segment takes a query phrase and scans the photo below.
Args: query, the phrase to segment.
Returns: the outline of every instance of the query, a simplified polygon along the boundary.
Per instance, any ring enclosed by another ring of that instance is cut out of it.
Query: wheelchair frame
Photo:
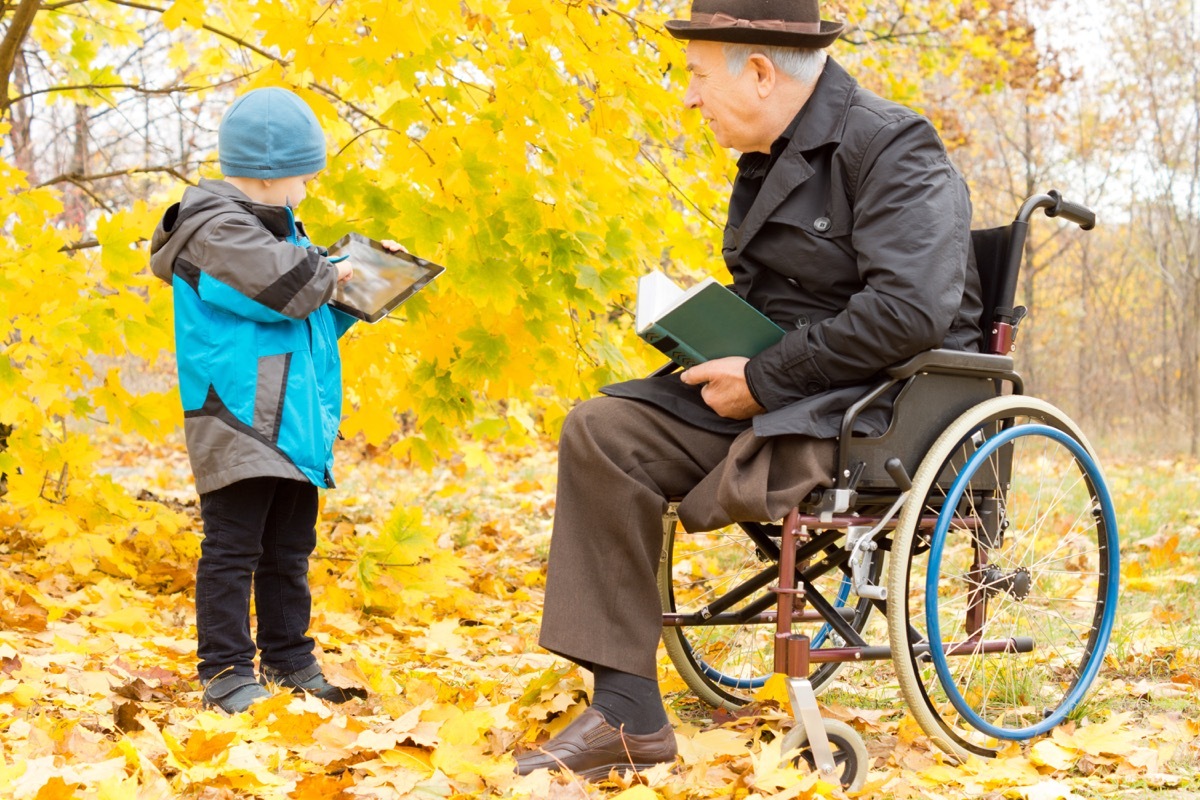
[[[795,723],[782,746],[852,790],[862,787],[867,769],[865,745],[853,727],[821,717],[815,696],[843,663],[892,659],[910,710],[933,740],[954,757],[994,755],[1000,740],[1031,738],[1059,724],[1081,701],[1099,669],[1112,627],[1119,576],[1116,517],[1092,448],[1072,421],[1048,403],[1027,397],[1010,355],[1024,309],[1012,305],[1029,222],[1038,209],[1091,230],[1096,215],[1052,191],[1026,199],[1009,227],[971,232],[983,283],[986,353],[929,350],[893,367],[846,412],[841,428],[834,486],[793,509],[781,524],[739,523],[763,568],[731,590],[687,613],[677,608],[673,571],[677,523],[671,511],[664,520],[664,548],[659,580],[664,603],[664,642],[679,671],[706,701],[732,706],[744,701],[725,689],[745,691],[766,678],[733,679],[708,664],[686,637],[690,631],[728,626],[774,626],[772,672],[785,675]],[[1021,537],[1044,520],[1036,518],[1022,527],[1015,514],[1014,451],[1040,443],[1044,459],[1069,462],[1080,475],[1063,483],[1063,497],[1078,506],[1066,534],[1083,540],[1093,530],[1098,538],[1094,551],[1068,547],[1034,530],[1029,546]],[[1012,694],[995,714],[973,686],[1007,690],[1006,682],[973,665],[983,656],[1030,654],[1046,648],[1062,677],[1050,674],[1049,687],[1070,681],[1061,702],[1050,710]],[[1064,580],[1085,583],[1095,576],[1096,602],[1088,620],[1089,583],[1056,617],[1037,606],[1038,592]],[[896,392],[892,424],[881,437],[867,438],[852,435],[858,413],[890,392]],[[889,645],[872,647],[861,636],[868,615],[876,608],[888,615]],[[1076,674],[1071,673],[1074,655],[1061,656],[1059,643],[1044,641],[1062,630],[1075,637],[1084,654]],[[923,633],[910,606],[920,602],[913,562],[927,554]],[[1012,635],[988,636],[989,611],[1014,617]],[[833,602],[813,587],[824,575],[843,574]],[[1029,566],[1013,558],[1018,547],[1043,554]],[[823,625],[815,638],[792,630],[803,622]],[[887,586],[881,585],[883,551],[892,551]],[[942,576],[943,561],[956,559],[964,565],[953,575]],[[961,625],[940,611],[961,603]],[[955,674],[950,661],[960,656],[972,665]],[[1074,573],[1072,557],[1096,570]],[[955,636],[942,638],[946,620]]]

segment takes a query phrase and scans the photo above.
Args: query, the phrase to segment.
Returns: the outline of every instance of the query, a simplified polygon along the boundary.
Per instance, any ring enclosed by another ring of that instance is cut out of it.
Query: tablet
[[[403,251],[393,252],[386,250],[380,242],[356,233],[350,233],[340,239],[329,248],[328,257],[332,260],[347,259],[353,267],[353,277],[348,281],[338,284],[331,302],[332,306],[355,317],[373,323],[383,318],[443,272],[444,268]]]

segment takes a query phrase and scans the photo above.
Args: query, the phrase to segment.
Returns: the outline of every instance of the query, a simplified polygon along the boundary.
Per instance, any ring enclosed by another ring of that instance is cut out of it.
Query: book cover
[[[708,278],[685,291],[663,273],[656,270],[639,280],[635,325],[639,336],[685,368],[710,360],[730,356],[752,357],[783,338],[784,330],[713,278]]]

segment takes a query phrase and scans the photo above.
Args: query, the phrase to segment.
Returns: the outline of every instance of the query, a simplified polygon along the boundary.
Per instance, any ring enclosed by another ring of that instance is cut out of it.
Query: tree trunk
[[[9,109],[9,84],[23,43],[41,6],[40,0],[20,0],[9,22],[8,28],[0,44],[0,117],[4,116]]]

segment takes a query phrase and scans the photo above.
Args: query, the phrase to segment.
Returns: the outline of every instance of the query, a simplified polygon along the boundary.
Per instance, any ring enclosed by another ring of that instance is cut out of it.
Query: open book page
[[[639,280],[639,293],[635,317],[638,336],[685,368],[716,358],[732,356],[752,357],[784,336],[784,330],[714,278],[707,278],[684,292],[661,272],[654,272]]]
[[[685,291],[663,272],[655,270],[639,279],[635,318],[635,330],[640,333],[644,332],[665,315],[682,304],[690,297],[696,294],[708,284],[716,283],[715,279],[709,277]]]

